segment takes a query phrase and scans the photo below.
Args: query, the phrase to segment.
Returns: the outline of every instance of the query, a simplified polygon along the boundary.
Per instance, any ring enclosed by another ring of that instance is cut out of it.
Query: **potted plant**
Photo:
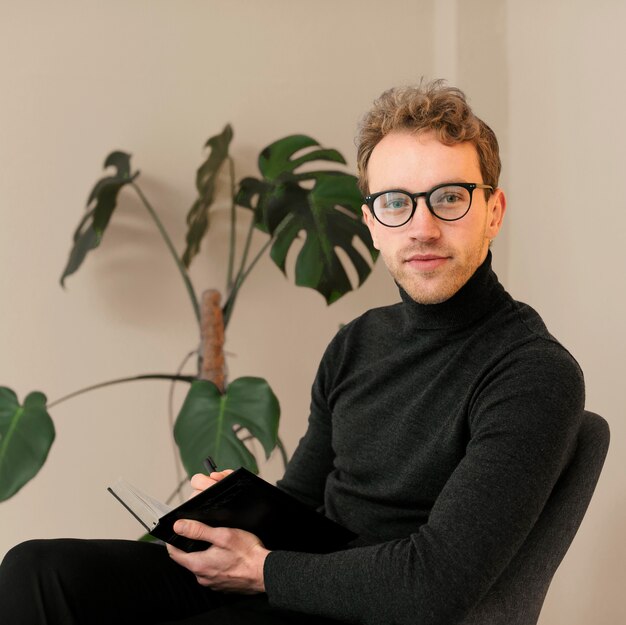
[[[359,287],[370,273],[377,254],[360,214],[361,199],[354,176],[336,168],[346,162],[338,150],[322,148],[313,138],[297,134],[280,139],[262,150],[258,158],[259,177],[246,177],[237,182],[230,147],[234,135],[230,124],[206,142],[207,156],[196,174],[197,198],[187,215],[186,246],[180,255],[156,212],[138,183],[139,171],[132,171],[130,154],[115,150],[105,159],[105,167],[115,170],[97,182],[88,198],[86,212],[75,231],[69,258],[61,277],[62,286],[99,245],[117,208],[120,191],[126,187],[135,192],[157,227],[180,273],[198,324],[200,347],[197,351],[197,372],[193,376],[176,373],[151,373],[99,383],[50,403],[41,391],[30,392],[21,404],[14,390],[0,386],[0,501],[7,499],[33,478],[44,464],[56,433],[49,409],[74,396],[104,386],[145,379],[162,379],[191,385],[174,424],[174,435],[184,468],[189,475],[202,470],[202,458],[211,453],[219,466],[244,466],[258,473],[257,461],[245,443],[251,438],[258,440],[268,456],[277,445],[286,458],[278,437],[279,403],[267,381],[260,377],[244,377],[229,381],[225,374],[224,337],[241,289],[258,262],[267,253],[284,274],[287,255],[295,241],[304,239],[295,264],[295,284],[316,289],[330,305],[353,288],[335,249],[342,248],[355,268]],[[225,292],[208,290],[198,296],[187,271],[209,229],[210,212],[218,191],[218,174],[225,169],[229,175],[230,229]],[[236,237],[241,211],[253,211],[242,250],[236,250]],[[259,252],[251,258],[251,242],[256,235],[267,238]],[[353,243],[358,238],[368,251],[365,258]]]

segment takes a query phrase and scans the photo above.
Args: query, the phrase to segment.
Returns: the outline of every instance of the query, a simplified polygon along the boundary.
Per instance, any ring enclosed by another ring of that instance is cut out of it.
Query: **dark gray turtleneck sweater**
[[[401,290],[402,303],[369,311],[341,329],[325,352],[313,388],[309,426],[279,486],[359,534],[361,539],[347,551],[324,555],[272,551],[265,563],[265,583],[269,600],[274,606],[362,624],[452,625],[476,604],[502,572],[531,529],[571,453],[584,405],[583,375],[574,359],[548,332],[536,311],[511,299],[491,270],[491,254],[458,294],[440,305],[419,305]]]

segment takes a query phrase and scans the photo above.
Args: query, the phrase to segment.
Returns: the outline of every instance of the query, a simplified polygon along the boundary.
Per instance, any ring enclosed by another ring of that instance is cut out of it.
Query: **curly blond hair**
[[[480,168],[484,183],[490,185],[495,189],[498,185],[501,163],[497,138],[491,128],[473,113],[464,94],[460,89],[449,86],[441,79],[416,86],[398,87],[385,91],[374,103],[370,110],[361,121],[356,139],[359,187],[364,196],[369,194],[367,172],[368,161],[374,148],[383,137],[394,131],[408,131],[414,133],[426,131],[434,131],[439,141],[447,146],[470,141],[477,149]]]

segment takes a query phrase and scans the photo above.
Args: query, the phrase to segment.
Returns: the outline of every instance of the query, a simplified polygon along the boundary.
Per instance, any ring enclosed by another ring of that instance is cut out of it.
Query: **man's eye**
[[[453,187],[438,189],[431,196],[430,200],[433,207],[440,208],[455,208],[464,205],[470,199],[464,189]]]
[[[462,198],[457,194],[453,193],[447,193],[440,198],[439,201],[443,203],[453,203],[461,201]]]
[[[410,204],[409,198],[402,196],[392,195],[385,197],[381,197],[381,208],[388,210],[399,210],[406,209]]]

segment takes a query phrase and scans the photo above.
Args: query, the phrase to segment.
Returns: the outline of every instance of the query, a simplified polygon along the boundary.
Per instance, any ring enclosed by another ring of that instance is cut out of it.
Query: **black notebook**
[[[239,468],[214,485],[178,506],[173,508],[156,500],[124,481],[119,481],[108,490],[144,527],[153,536],[187,552],[198,551],[210,547],[209,543],[180,536],[173,531],[175,521],[182,518],[200,521],[214,527],[229,527],[242,529],[257,535],[268,550],[283,550],[316,553],[326,553],[338,550],[357,537],[354,533],[326,517],[244,468]]]

